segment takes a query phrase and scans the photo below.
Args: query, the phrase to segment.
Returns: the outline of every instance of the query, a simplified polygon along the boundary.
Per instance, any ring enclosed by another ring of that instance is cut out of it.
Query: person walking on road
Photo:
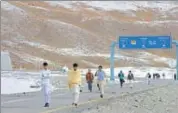
[[[120,82],[120,86],[122,89],[123,86],[124,81],[125,82],[124,78],[124,74],[121,70],[120,73],[118,75]]]
[[[81,78],[81,74],[79,70],[78,69],[78,64],[76,63],[73,64],[73,69],[68,72],[68,84],[70,89],[71,89],[73,96],[73,101],[72,105],[75,105],[77,107],[79,99],[80,92]]]
[[[43,64],[43,70],[41,71],[41,75],[42,89],[44,95],[45,103],[44,107],[49,107],[49,105],[51,98],[51,87],[52,89],[50,80],[51,76],[51,72],[48,68],[48,64],[49,63],[45,62]]]
[[[174,76],[174,80],[177,80],[177,76],[175,72]]]
[[[92,74],[91,69],[88,69],[88,71],[86,75],[86,80],[88,85],[88,89],[91,93],[92,91],[92,84],[94,79],[93,72]]]
[[[151,82],[151,74],[149,72],[147,75],[148,83],[149,86]]]
[[[162,74],[163,79],[165,79],[165,73]]]
[[[127,78],[128,79],[130,88],[133,88],[133,84],[134,76],[132,72],[130,70]]]
[[[100,90],[99,83],[97,81],[97,85],[99,92]],[[95,74],[96,78],[97,76],[97,72],[99,69],[99,67]]]
[[[100,90],[100,97],[103,98],[104,92],[105,76],[105,73],[102,69],[102,68],[101,64],[98,68],[98,71],[96,72],[97,80]]]

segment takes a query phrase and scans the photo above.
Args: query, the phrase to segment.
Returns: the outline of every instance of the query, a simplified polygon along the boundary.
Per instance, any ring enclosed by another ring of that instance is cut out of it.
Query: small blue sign
[[[119,40],[119,48],[122,49],[167,49],[172,48],[172,40],[170,36],[120,36],[118,42]]]

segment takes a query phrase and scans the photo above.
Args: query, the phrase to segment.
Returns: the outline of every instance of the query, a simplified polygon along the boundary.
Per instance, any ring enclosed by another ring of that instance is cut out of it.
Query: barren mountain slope
[[[167,5],[160,3],[148,2],[150,3],[134,2],[119,2],[113,3],[119,6],[114,9],[114,6],[112,2],[106,4],[101,1],[97,4],[94,2],[23,2],[18,1],[14,2],[9,2],[1,1],[1,50],[7,50],[10,52],[13,62],[14,67],[18,68],[21,66],[28,69],[36,69],[42,61],[46,60],[51,63],[56,67],[66,64],[70,67],[72,62],[78,62],[81,67],[96,67],[99,63],[107,67],[109,66],[109,47],[112,41],[117,40],[118,35],[169,35],[171,34],[174,39],[178,39],[178,4],[171,2],[167,2]],[[172,50],[150,50],[140,51],[132,50],[122,51],[120,49],[118,55],[118,48],[116,48],[116,66],[167,66],[172,67],[175,62],[175,50],[174,46]],[[163,9],[160,9],[160,5],[164,5]]]

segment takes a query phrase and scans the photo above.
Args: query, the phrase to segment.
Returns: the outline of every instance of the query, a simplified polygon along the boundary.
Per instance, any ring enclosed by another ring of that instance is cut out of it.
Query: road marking
[[[11,100],[4,102],[1,103],[3,104],[8,104],[18,102],[26,101],[31,99],[32,98],[28,98],[26,99],[21,99]]]
[[[50,113],[55,112],[61,110],[73,108],[76,108],[72,105],[64,105],[66,106],[59,107],[49,110],[42,112],[40,113]],[[95,99],[88,101],[80,103],[78,106],[84,105],[90,103],[94,102],[98,102],[102,100],[106,100],[113,97],[114,96],[110,96],[102,99],[101,98]]]

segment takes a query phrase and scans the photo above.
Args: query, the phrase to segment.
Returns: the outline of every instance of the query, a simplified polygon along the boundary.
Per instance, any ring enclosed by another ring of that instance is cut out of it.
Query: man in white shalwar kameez
[[[44,95],[45,104],[44,107],[49,107],[49,105],[51,98],[51,87],[52,89],[50,80],[51,78],[51,72],[48,68],[48,64],[49,63],[45,62],[43,64],[43,70],[41,72],[41,77],[42,87],[42,91]]]

